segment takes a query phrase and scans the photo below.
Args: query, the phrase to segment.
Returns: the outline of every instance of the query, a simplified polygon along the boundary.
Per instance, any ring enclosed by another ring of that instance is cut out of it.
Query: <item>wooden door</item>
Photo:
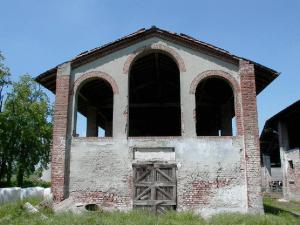
[[[161,213],[167,210],[172,210],[176,209],[176,202],[177,198],[176,189],[176,164],[150,163],[145,163],[143,164],[133,164],[133,174],[134,196],[133,205],[135,208],[139,208],[150,209],[156,212],[160,212]]]

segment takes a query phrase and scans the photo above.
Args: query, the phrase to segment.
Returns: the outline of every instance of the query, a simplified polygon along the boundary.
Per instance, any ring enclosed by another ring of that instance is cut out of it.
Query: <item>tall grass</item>
[[[134,210],[126,213],[124,212],[88,212],[78,215],[70,213],[54,214],[50,209],[41,209],[39,214],[28,214],[22,207],[26,200],[25,200],[0,206],[0,224],[7,225],[18,225],[23,224],[27,225],[36,224],[74,225],[81,224],[87,225],[91,224],[108,225],[186,225],[240,225],[238,224],[249,225],[295,225],[300,224],[300,219],[288,213],[280,213],[277,215],[268,214],[264,215],[244,215],[235,213],[215,215],[207,220],[205,220],[189,212],[182,213],[170,212],[163,215],[156,215],[146,211],[136,211]],[[34,205],[38,203],[39,199],[30,199],[29,201]],[[42,214],[48,217],[47,220],[40,215]]]

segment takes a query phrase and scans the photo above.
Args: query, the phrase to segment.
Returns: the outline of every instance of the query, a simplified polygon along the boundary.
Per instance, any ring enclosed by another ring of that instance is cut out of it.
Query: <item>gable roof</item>
[[[281,111],[266,121],[265,126],[265,128],[277,128],[278,122],[281,121],[286,121],[294,119],[294,117],[300,118],[300,100],[298,100]]]
[[[171,42],[197,50],[205,51],[206,53],[223,59],[238,65],[240,59],[246,60],[255,65],[256,80],[257,94],[259,93],[276,78],[279,74],[278,72],[255,62],[235,55],[223,49],[207,43],[198,40],[192,37],[182,33],[181,34],[170,32],[154,26],[148,29],[143,28],[135,32],[109,43],[99,47],[93,49],[89,51],[82,52],[74,58],[70,60],[72,68],[76,68],[97,58],[104,56],[121,49],[125,48],[142,40],[147,39],[151,37],[158,37],[164,40],[171,41]],[[35,78],[36,81],[54,93],[55,93],[56,83],[56,73],[59,65],[41,74]]]
[[[295,121],[299,121],[300,117],[300,100],[298,100],[284,109],[279,112],[266,121],[264,127],[260,136],[260,140],[261,148],[262,152],[266,154],[270,154],[270,152],[274,151],[274,149],[278,148],[277,144],[279,143],[272,143],[275,141],[279,142],[278,141],[278,124],[280,121],[287,122],[291,122],[297,126],[297,122],[296,124]]]

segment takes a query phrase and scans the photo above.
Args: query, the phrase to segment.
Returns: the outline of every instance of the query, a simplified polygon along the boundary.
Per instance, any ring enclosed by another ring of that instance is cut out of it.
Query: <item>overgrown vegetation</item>
[[[295,225],[300,224],[300,218],[292,214],[288,211],[284,211],[280,212],[281,208],[276,208],[280,211],[275,213],[272,211],[266,210],[266,215],[244,215],[236,213],[234,214],[222,214],[214,216],[207,220],[205,220],[191,213],[178,213],[172,212],[162,215],[155,215],[146,211],[132,211],[127,213],[123,212],[88,212],[78,215],[69,213],[55,214],[50,209],[41,209],[39,213],[29,215],[22,207],[22,206],[26,200],[1,206],[0,207],[0,224],[14,225],[17,224],[24,224],[28,225],[35,224],[53,224],[57,225],[70,224],[82,224],[86,225],[91,224],[114,225],[240,225],[238,224],[249,225]],[[270,198],[266,198],[266,204],[275,208],[276,202]],[[39,200],[31,199],[30,202],[34,205],[38,204]],[[41,214],[45,215],[48,219],[43,219]],[[299,205],[300,203],[295,203]]]
[[[28,177],[32,174],[39,168],[45,168],[49,161],[52,128],[51,117],[53,111],[46,93],[42,91],[39,85],[28,75],[24,75],[20,77],[19,81],[15,82],[10,82],[10,76],[9,69],[5,67],[3,62],[4,58],[0,53],[0,129],[0,186],[11,186],[14,177],[18,186],[23,186],[24,182],[24,177]],[[5,95],[3,91],[6,86],[10,86]]]

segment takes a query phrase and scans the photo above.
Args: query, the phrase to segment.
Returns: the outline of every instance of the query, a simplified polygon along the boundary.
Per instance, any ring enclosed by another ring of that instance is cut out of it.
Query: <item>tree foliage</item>
[[[47,96],[40,88],[38,84],[28,75],[21,76],[20,81],[12,83],[11,91],[7,95],[3,110],[0,114],[0,182],[5,176],[8,184],[10,182],[12,175],[16,175],[18,185],[22,186],[24,176],[32,174],[38,166],[45,168],[49,160],[52,130],[52,120],[51,122],[52,109]]]
[[[3,99],[4,99],[3,92],[4,88],[10,84],[10,73],[9,68],[4,65],[4,59],[5,59],[1,52],[0,53],[0,113],[2,109]]]

